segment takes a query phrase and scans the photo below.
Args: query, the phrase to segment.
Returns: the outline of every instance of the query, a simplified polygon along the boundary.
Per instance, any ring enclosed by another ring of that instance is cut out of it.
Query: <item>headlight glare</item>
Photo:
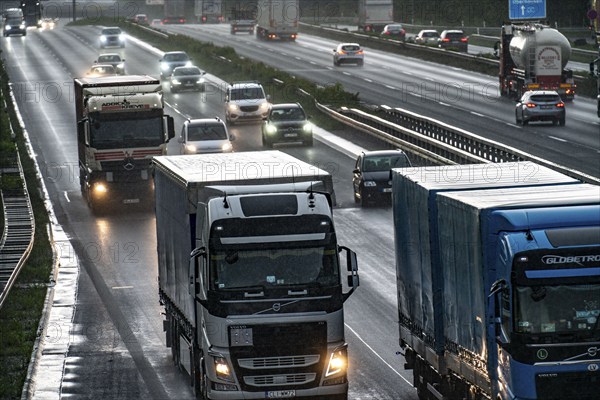
[[[216,374],[218,378],[224,380],[229,381],[233,381],[231,374],[231,371],[225,358],[224,357],[220,357],[216,356],[218,357],[214,357],[214,365]]]
[[[304,132],[310,133],[311,131],[312,133],[312,124],[310,123],[306,123],[303,127]]]
[[[346,348],[342,348],[334,351],[331,355],[327,368],[326,377],[332,376],[332,375],[345,372],[347,367],[347,352]]]
[[[197,149],[198,148],[194,145],[189,144],[185,145],[185,151],[189,153],[196,153]]]
[[[266,132],[269,134],[275,134],[277,131],[277,127],[275,125],[271,124],[267,124],[266,127]]]
[[[228,152],[232,151],[232,144],[228,142],[222,145],[222,151],[224,152]]]

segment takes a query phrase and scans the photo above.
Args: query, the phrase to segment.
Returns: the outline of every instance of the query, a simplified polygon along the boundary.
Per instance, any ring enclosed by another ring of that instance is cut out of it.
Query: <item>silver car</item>
[[[98,59],[94,61],[94,64],[103,64],[112,65],[115,69],[117,74],[125,75],[125,59],[122,59],[120,55],[116,53],[108,53],[104,54],[98,55]]]
[[[433,45],[433,44],[437,45],[440,34],[435,30],[421,30],[414,39],[414,42],[418,44],[424,44]]]
[[[339,66],[343,63],[351,63],[359,65],[357,66],[362,66],[364,62],[364,52],[359,43],[340,43],[333,51],[333,66]]]
[[[516,105],[515,116],[517,124],[527,125],[531,121],[552,121],[558,125],[564,126],[566,113],[565,105],[560,96],[556,91],[549,91],[542,90],[538,91],[526,91]]]
[[[186,120],[183,125],[179,140],[181,147],[180,154],[218,153],[227,152],[233,152],[233,147],[231,141],[234,140],[234,136],[230,135],[224,122],[219,117],[214,118],[192,119]]]

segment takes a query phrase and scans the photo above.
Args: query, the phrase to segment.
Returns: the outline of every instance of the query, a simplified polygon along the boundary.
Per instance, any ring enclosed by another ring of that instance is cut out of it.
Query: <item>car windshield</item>
[[[437,37],[440,35],[436,32],[423,32],[422,35],[422,37],[428,38]]]
[[[188,67],[184,68],[176,68],[173,73],[174,76],[195,75],[200,75],[201,73],[200,69],[199,68],[191,67]]]
[[[119,29],[106,29],[102,31],[103,36],[104,35],[117,35],[121,34],[121,30]]]
[[[230,99],[235,101],[236,100],[260,99],[262,99],[265,97],[262,88],[258,87],[250,87],[248,88],[237,88],[231,89],[230,95]]]
[[[186,61],[189,59],[188,58],[187,54],[183,53],[177,53],[173,54],[165,54],[164,56],[164,60],[167,61]]]
[[[460,39],[465,35],[461,32],[449,32],[445,34],[445,36],[446,38],[456,40],[456,39]]]
[[[389,25],[386,30],[389,31],[398,31],[402,29],[402,25]]]
[[[342,50],[347,51],[356,51],[360,50],[360,47],[356,45],[345,45],[341,47]]]
[[[560,102],[561,100],[559,95],[532,95],[530,98],[531,101],[536,102],[554,102],[552,103]]]
[[[405,167],[409,167],[410,165],[408,159],[405,155],[402,154],[398,155],[391,155],[371,156],[364,158],[363,171],[367,172],[384,171],[388,171],[392,168]]]
[[[297,107],[292,107],[294,108],[273,109],[270,116],[271,120],[276,121],[298,121],[305,120],[305,114],[302,109]]]
[[[226,131],[222,124],[216,124],[212,125],[192,125],[188,126],[188,136],[187,140],[193,142],[193,141],[214,140],[223,140],[227,139]]]
[[[98,62],[117,62],[121,61],[120,56],[116,55],[106,55],[102,56],[99,56],[98,58]]]

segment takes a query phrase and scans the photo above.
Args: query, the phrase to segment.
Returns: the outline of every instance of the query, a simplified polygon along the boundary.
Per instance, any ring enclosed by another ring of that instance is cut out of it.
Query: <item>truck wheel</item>
[[[305,140],[303,144],[306,146],[311,147],[313,146],[313,139],[312,135],[309,139]]]

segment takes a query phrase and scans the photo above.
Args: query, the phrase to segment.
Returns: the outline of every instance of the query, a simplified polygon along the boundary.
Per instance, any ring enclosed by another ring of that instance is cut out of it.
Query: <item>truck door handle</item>
[[[306,295],[308,293],[306,289],[298,291],[288,290],[288,295],[292,296],[295,295]]]
[[[249,293],[251,292],[246,292],[244,293],[244,297],[250,298],[253,297],[264,297],[264,291],[259,291],[261,292]]]

